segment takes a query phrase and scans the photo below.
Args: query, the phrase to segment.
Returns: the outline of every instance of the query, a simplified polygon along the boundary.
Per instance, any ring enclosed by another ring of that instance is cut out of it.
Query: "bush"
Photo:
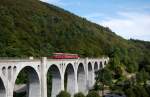
[[[74,97],[85,97],[83,93],[79,92],[80,93],[75,94]]]
[[[145,88],[147,92],[147,94],[148,92],[150,97],[150,85],[146,86]]]
[[[88,93],[86,97],[100,97],[98,93],[96,91],[92,91]]]
[[[133,89],[129,88],[130,89],[125,90],[125,95],[128,97],[136,97],[136,95],[134,93]]]
[[[137,97],[149,97],[149,96],[147,92],[143,86],[138,85],[134,87],[133,90],[136,96]],[[140,92],[139,93],[139,91],[140,91]]]
[[[62,91],[55,97],[71,97],[71,96],[68,92],[64,91]]]

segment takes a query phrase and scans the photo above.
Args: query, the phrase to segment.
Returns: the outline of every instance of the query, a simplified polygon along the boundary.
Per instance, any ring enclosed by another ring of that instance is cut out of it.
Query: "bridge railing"
[[[27,62],[37,61],[41,61],[41,58],[27,57],[29,58],[25,57],[27,58],[19,58],[5,57],[0,57],[0,62],[25,62],[29,61]],[[105,59],[109,60],[109,58],[107,57],[103,57],[101,58],[85,58],[71,59],[51,59],[47,58],[47,61],[78,61],[76,60],[82,61],[87,59],[88,60],[93,60],[93,61]]]

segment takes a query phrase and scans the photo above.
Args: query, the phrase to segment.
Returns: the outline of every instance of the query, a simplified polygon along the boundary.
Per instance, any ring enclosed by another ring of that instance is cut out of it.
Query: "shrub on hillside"
[[[64,91],[62,91],[55,97],[71,97],[71,96],[68,92]]]
[[[136,95],[134,93],[133,89],[129,88],[125,90],[125,95],[128,97],[136,97]]]
[[[74,97],[85,97],[83,93],[79,92],[80,93],[75,94]]]
[[[92,91],[88,93],[86,97],[100,97],[98,93],[96,91]]]

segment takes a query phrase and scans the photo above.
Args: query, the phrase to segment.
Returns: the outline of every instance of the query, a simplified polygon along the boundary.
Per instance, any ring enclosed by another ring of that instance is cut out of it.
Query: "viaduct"
[[[51,72],[52,76],[52,84],[51,97],[56,97],[56,96],[60,91],[65,89],[64,83],[65,75],[66,73],[67,75],[67,83],[66,89],[72,96],[76,93],[78,92],[82,92],[86,94],[90,88],[94,85],[95,79],[95,74],[94,72],[100,69],[105,67],[109,60],[109,58],[105,58],[93,59],[88,58],[82,59],[48,59],[45,57],[40,58],[42,59],[0,59],[0,97],[13,97],[13,95],[14,91],[17,86],[15,83],[18,76],[22,70],[26,70],[29,78],[28,86],[28,90],[27,97],[47,97],[47,80],[48,72]]]

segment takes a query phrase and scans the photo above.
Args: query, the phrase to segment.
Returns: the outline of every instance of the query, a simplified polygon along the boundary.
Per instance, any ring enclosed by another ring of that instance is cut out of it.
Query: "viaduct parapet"
[[[51,97],[56,97],[56,96],[61,90],[65,90],[66,89],[72,96],[76,93],[80,92],[87,93],[89,89],[91,89],[94,84],[95,80],[95,74],[94,72],[105,67],[109,60],[109,58],[89,59],[91,58],[79,59],[48,59],[45,57],[40,58],[42,59],[8,59],[0,59],[0,97],[13,97],[14,90],[15,91],[17,91],[17,87],[20,87],[16,85],[15,84],[16,80],[18,76],[22,70],[26,70],[28,73],[29,79],[28,86],[27,84],[28,90],[27,97],[47,97],[47,80],[48,72],[51,72],[52,76],[52,84]],[[65,75],[67,75],[67,77],[66,88],[65,86]],[[26,86],[25,84],[24,87]]]

